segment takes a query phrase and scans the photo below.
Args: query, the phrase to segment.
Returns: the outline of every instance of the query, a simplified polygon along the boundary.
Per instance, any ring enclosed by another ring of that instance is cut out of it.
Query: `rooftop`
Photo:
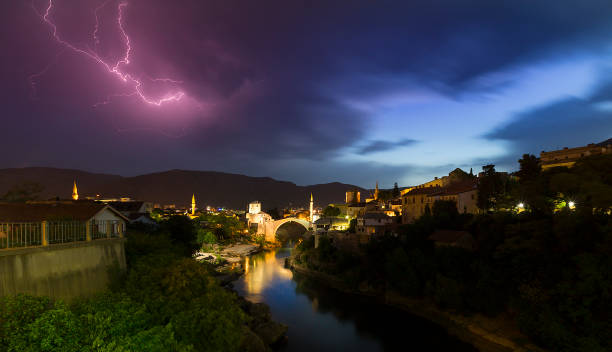
[[[90,219],[107,207],[114,213],[123,218],[126,218],[111,207],[104,204],[92,202],[56,202],[52,203],[0,203],[0,221],[7,222],[34,222],[56,220],[67,220],[86,221]]]

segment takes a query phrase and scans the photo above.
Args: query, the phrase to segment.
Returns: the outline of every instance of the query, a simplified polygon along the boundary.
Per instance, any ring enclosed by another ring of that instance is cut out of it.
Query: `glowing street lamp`
[[[517,207],[520,209],[523,209],[524,207],[524,203],[520,202],[522,203],[518,203]]]
[[[575,202],[571,201],[570,202],[569,200],[568,205],[570,209],[574,209],[575,207]]]

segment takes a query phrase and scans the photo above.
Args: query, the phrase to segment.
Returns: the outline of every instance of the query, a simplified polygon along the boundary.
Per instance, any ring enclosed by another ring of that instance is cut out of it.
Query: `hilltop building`
[[[566,147],[560,150],[548,151],[550,152],[542,151],[540,154],[540,161],[542,169],[546,169],[556,167],[572,167],[579,159],[593,155],[612,154],[612,138],[603,142],[596,144],[590,144],[586,146],[571,148]]]
[[[431,210],[435,201],[455,201],[458,213],[467,213],[474,214],[478,212],[477,201],[477,178],[466,173],[459,169],[455,169],[446,176],[432,180],[421,185],[411,188],[401,195],[402,201],[402,224],[411,223],[426,213],[427,209]]]

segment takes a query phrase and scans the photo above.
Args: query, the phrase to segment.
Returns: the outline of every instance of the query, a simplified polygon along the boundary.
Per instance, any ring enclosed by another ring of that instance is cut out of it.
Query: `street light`
[[[575,203],[573,201],[569,201],[568,204],[569,208],[571,209],[575,208]]]
[[[524,208],[524,203],[520,202],[522,203],[518,203],[517,207],[521,209]]]

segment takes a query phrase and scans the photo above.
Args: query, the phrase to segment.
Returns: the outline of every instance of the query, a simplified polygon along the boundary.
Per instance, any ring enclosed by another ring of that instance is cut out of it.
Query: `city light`
[[[518,203],[517,207],[521,209],[525,208],[524,207],[524,203],[520,202],[522,203]]]
[[[569,200],[568,205],[570,209],[574,209],[575,207],[575,202],[571,201],[570,202]]]

